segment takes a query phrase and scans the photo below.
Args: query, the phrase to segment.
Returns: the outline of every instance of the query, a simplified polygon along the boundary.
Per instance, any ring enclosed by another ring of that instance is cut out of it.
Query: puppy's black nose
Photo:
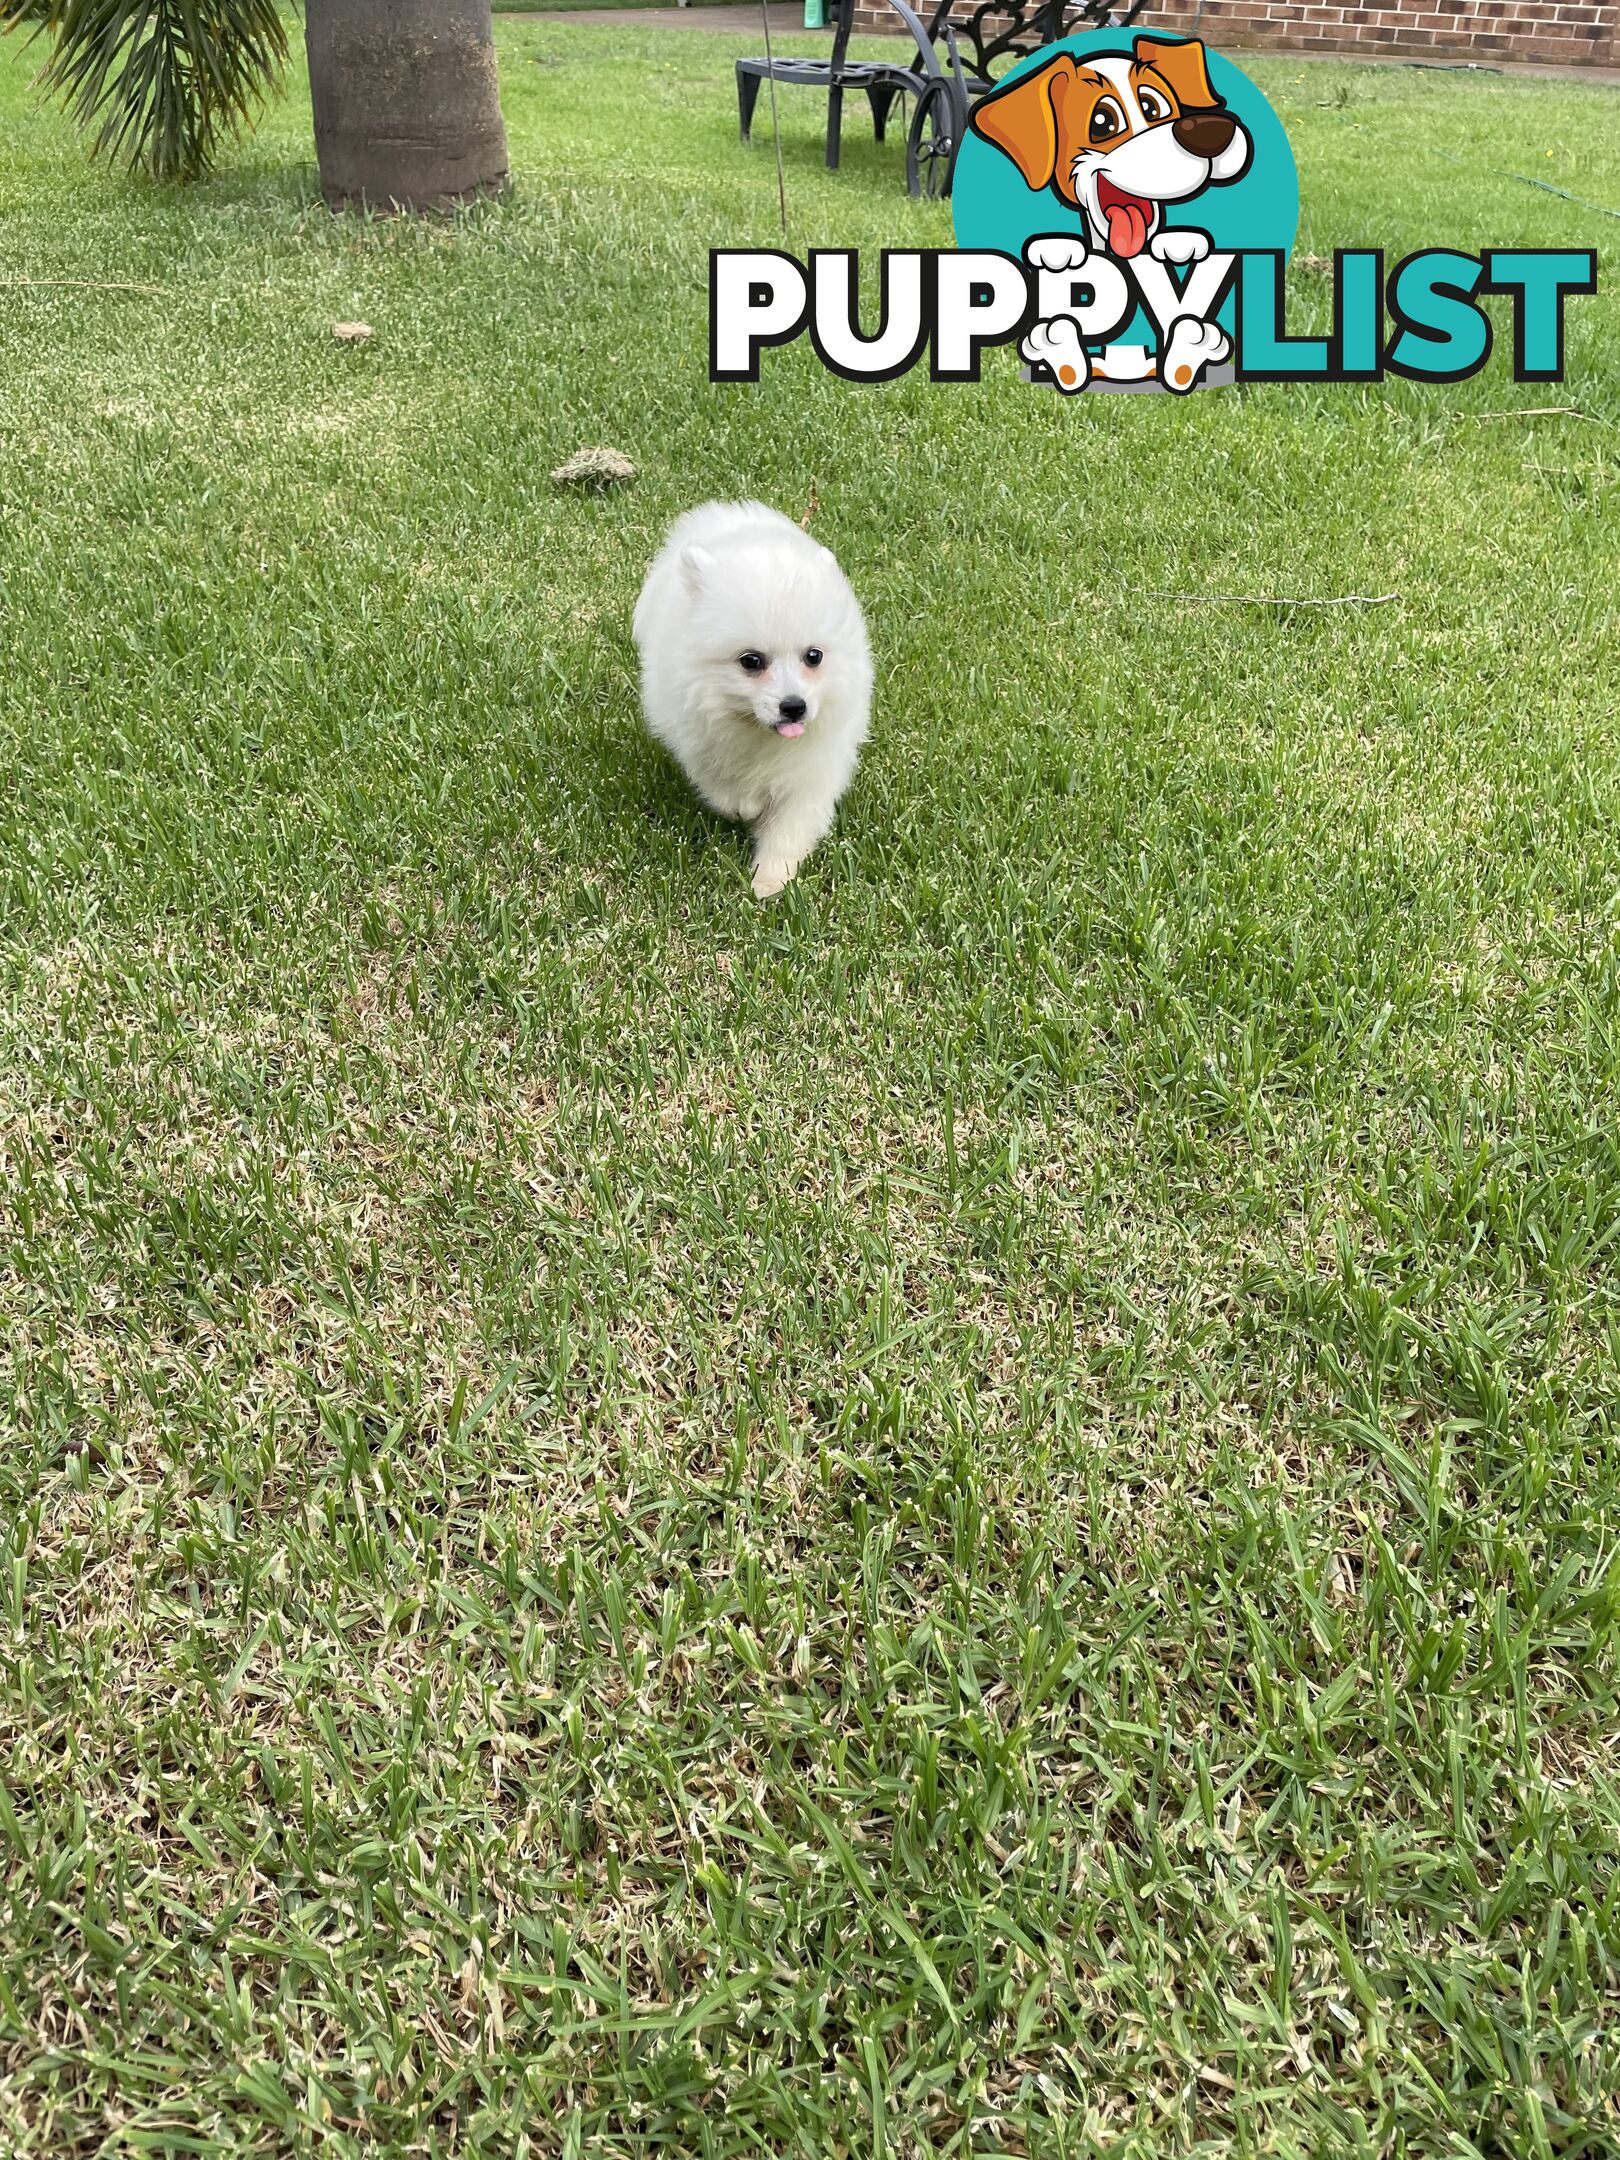
[[[792,721],[802,719],[807,709],[805,699],[798,696],[790,696],[781,700],[779,706],[779,715],[783,720]]]
[[[1220,155],[1230,144],[1236,132],[1236,120],[1224,111],[1205,110],[1182,113],[1172,124],[1172,134],[1177,143],[1196,156],[1210,158]]]

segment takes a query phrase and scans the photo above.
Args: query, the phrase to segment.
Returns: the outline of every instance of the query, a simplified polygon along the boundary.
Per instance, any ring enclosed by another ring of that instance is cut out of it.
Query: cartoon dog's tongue
[[[1141,198],[1118,188],[1104,174],[1098,177],[1098,204],[1108,228],[1110,253],[1121,258],[1134,257],[1145,245],[1151,220],[1151,206]]]

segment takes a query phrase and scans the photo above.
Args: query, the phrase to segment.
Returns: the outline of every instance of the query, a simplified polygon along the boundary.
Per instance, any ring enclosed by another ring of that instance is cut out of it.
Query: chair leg
[[[836,170],[839,163],[841,136],[841,122],[843,91],[841,83],[834,82],[829,91],[826,149],[826,165],[829,170]]]
[[[740,135],[742,141],[746,143],[750,139],[752,119],[760,87],[760,78],[757,74],[746,73],[739,67],[737,77]]]
[[[877,84],[868,87],[867,94],[872,113],[875,141],[880,144],[884,142],[888,115],[896,97],[900,94],[894,85]]]

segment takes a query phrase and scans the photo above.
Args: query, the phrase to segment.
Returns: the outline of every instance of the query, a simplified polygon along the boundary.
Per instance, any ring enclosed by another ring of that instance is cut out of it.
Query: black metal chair
[[[828,58],[788,56],[738,59],[736,67],[740,131],[744,143],[750,138],[753,115],[761,83],[767,80],[826,89],[828,100],[825,164],[832,170],[839,165],[843,99],[846,90],[864,91],[871,109],[875,140],[884,142],[889,112],[896,97],[908,92],[916,96],[923,89],[924,77],[915,69],[890,61],[850,61],[847,57],[854,0],[831,0],[833,15],[833,42]]]
[[[834,0],[834,40],[829,58],[742,59],[736,63],[741,135],[747,142],[760,84],[764,80],[826,88],[828,96],[826,163],[831,170],[838,166],[844,90],[864,90],[872,109],[875,140],[884,141],[889,111],[896,97],[910,96],[913,109],[907,135],[906,178],[912,196],[948,196],[957,152],[973,105],[994,87],[996,63],[1025,57],[1059,38],[1085,30],[1128,25],[1140,14],[1147,0],[979,0],[956,21],[952,14],[958,0],[936,0],[926,22],[906,0],[887,0],[911,35],[914,53],[911,64],[847,60],[853,0]],[[961,48],[965,42],[970,57],[965,65]]]
[[[907,185],[912,196],[942,197],[950,193],[957,151],[967,131],[972,106],[996,87],[998,63],[1017,61],[1066,36],[1097,29],[1123,27],[1135,21],[1148,0],[982,0],[957,15],[957,0],[937,0],[926,25],[905,0],[888,0],[912,34],[927,79],[914,107],[907,140]],[[945,59],[941,65],[937,51],[943,44]]]

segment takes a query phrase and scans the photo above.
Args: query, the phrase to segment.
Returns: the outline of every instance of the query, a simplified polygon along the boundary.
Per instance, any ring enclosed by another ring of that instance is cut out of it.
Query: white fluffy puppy
[[[706,504],[679,517],[649,571],[632,620],[641,661],[641,696],[649,732],[670,751],[701,798],[714,810],[753,828],[755,897],[764,898],[781,891],[830,828],[867,734],[873,675],[866,630],[859,605],[833,554],[781,514],[757,502]]]

